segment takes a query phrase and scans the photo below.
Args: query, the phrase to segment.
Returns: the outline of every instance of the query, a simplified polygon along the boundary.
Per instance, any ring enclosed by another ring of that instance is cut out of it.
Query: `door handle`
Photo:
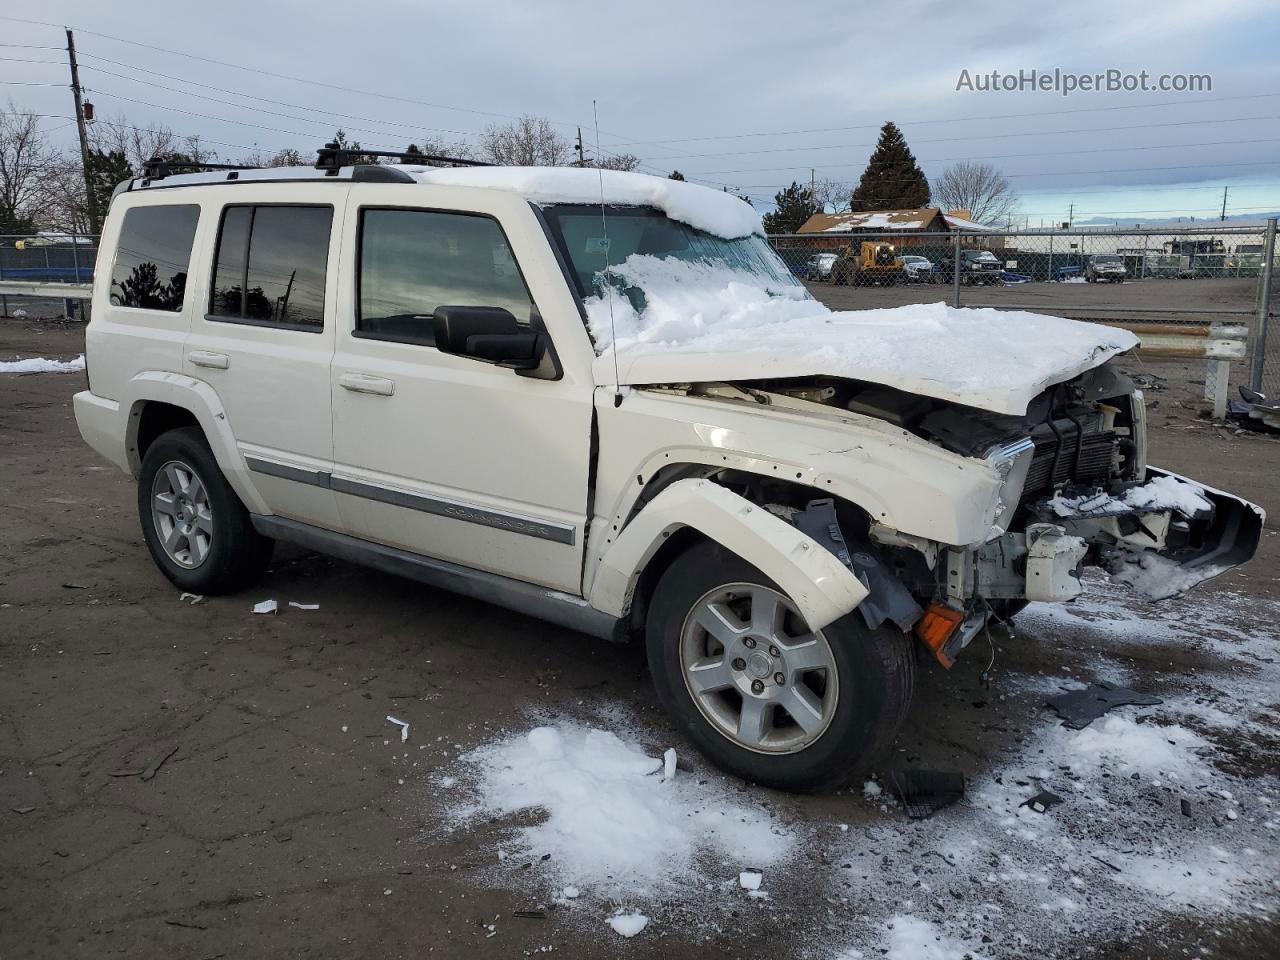
[[[339,376],[339,385],[345,389],[353,392],[381,396],[393,396],[396,384],[392,380],[359,373],[346,373]]]
[[[188,359],[193,365],[224,370],[229,367],[229,359],[226,355],[208,351],[196,350],[188,353]]]

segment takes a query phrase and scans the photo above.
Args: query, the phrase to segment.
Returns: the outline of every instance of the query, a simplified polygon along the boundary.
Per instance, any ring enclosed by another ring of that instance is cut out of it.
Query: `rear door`
[[[505,368],[441,352],[434,347],[431,315],[439,305],[503,307],[523,323],[546,320],[548,329],[574,329],[585,343],[581,320],[551,246],[527,201],[500,191],[370,185],[352,187],[347,219],[352,299],[344,307],[333,367],[334,464],[332,483],[347,529],[362,538],[544,586],[580,594],[591,448],[592,389],[566,367],[557,379],[534,379]]]
[[[327,479],[333,461],[329,377],[332,358],[340,228],[348,186],[322,183],[276,186],[246,184],[218,190],[220,203],[207,218],[212,254],[197,295],[203,306],[193,321],[185,347],[184,372],[214,386],[259,493],[274,514],[337,530],[341,522]]]

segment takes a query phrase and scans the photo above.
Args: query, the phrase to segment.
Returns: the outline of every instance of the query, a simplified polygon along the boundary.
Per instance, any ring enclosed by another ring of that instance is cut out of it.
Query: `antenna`
[[[609,254],[610,248],[607,227],[607,220],[603,176],[603,169],[600,165],[600,145],[597,104],[593,97],[593,117],[596,141],[596,162],[600,191],[600,205],[604,238],[603,253],[605,261],[605,273],[609,268]],[[612,287],[606,276],[604,284],[609,312],[611,336],[611,349],[615,371],[615,383],[614,404],[615,408],[620,407],[622,400],[620,381],[616,328],[612,303]]]

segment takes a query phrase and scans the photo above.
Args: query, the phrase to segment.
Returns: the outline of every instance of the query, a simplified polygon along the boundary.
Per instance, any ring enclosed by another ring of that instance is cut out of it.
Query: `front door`
[[[363,538],[478,569],[579,594],[590,452],[591,389],[583,383],[523,377],[512,370],[438,351],[433,345],[432,312],[444,305],[502,307],[527,324],[538,310],[499,218],[488,214],[364,205],[353,199],[347,220],[354,225],[352,267],[356,273],[350,327],[339,331],[333,366],[334,490],[347,531]]]

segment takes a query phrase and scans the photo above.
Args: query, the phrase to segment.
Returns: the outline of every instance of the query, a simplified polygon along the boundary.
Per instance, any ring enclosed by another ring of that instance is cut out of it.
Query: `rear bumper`
[[[89,391],[80,391],[73,396],[73,408],[78,428],[84,441],[96,452],[114,464],[127,474],[131,473],[126,444],[126,425],[122,422],[119,404],[115,401],[98,396]]]

